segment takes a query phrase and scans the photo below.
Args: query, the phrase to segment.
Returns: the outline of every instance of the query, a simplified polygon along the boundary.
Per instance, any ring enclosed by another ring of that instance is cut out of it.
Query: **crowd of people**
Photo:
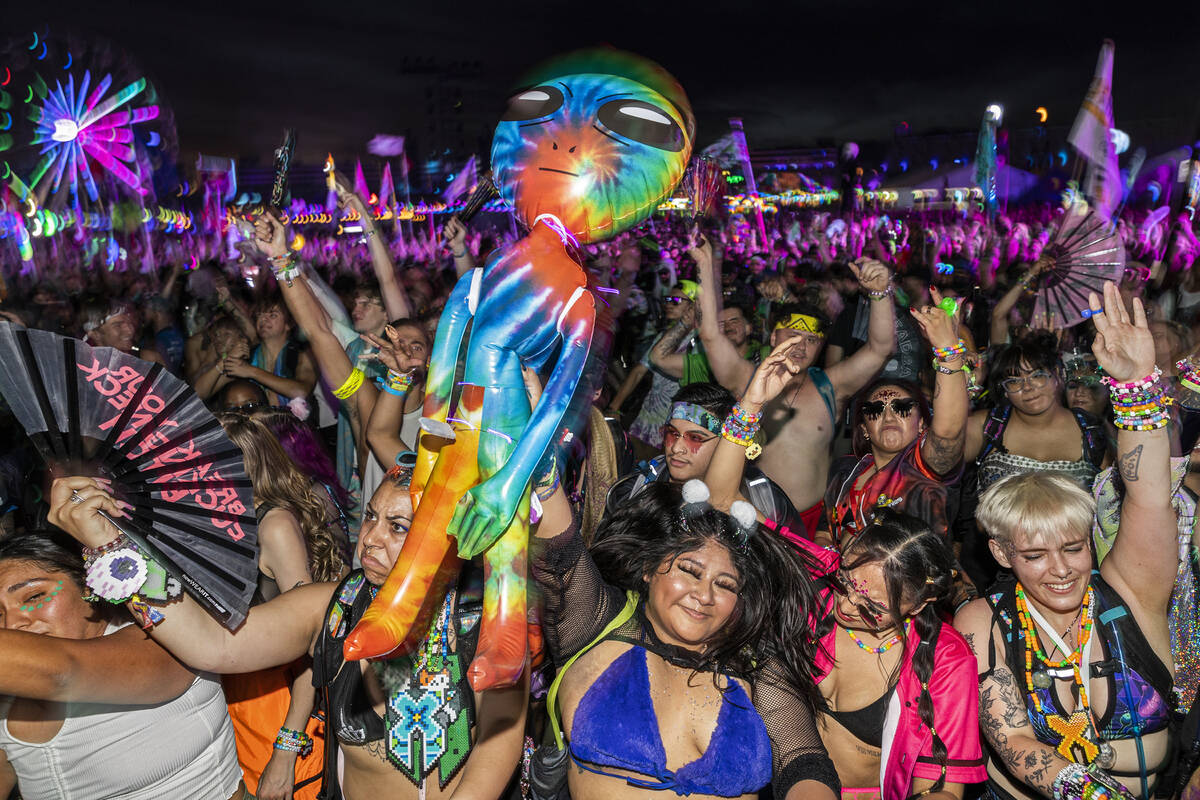
[[[85,566],[122,538],[100,511],[119,519],[129,507],[102,478],[48,474],[8,413],[0,477],[4,508],[0,565],[0,796],[34,798],[578,798],[635,798],[661,791],[696,797],[853,798],[1199,798],[1200,615],[1195,507],[1200,485],[1200,416],[1200,292],[1192,266],[1200,248],[1186,213],[1145,227],[1146,211],[1130,209],[1115,223],[1129,266],[1088,298],[1087,320],[1067,329],[1033,310],[1061,206],[1029,205],[1004,212],[780,210],[760,228],[751,216],[731,215],[698,226],[670,213],[577,255],[593,281],[610,352],[589,413],[559,462],[531,488],[540,510],[530,557],[538,647],[516,686],[475,692],[466,674],[479,640],[484,573],[477,558],[452,585],[415,652],[392,658],[346,662],[342,645],[395,564],[414,514],[411,495],[429,362],[441,311],[457,281],[515,235],[507,220],[448,218],[439,228],[384,226],[339,175],[339,203],[360,213],[361,235],[292,230],[267,211],[244,242],[196,235],[130,242],[126,269],[110,269],[67,240],[39,244],[39,271],[10,274],[0,313],[10,323],[62,333],[158,362],[193,386],[246,459],[261,546],[258,587],[245,625],[229,632],[186,593],[153,609],[86,602]],[[538,374],[526,372],[531,398],[542,390]]]

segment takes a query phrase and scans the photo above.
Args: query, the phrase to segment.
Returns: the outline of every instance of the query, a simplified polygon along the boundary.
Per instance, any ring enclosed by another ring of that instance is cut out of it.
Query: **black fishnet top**
[[[532,572],[543,592],[542,626],[547,649],[557,668],[595,639],[623,608],[627,599],[624,590],[605,581],[583,543],[576,518],[570,528],[555,538],[533,540]],[[773,771],[772,787],[776,798],[784,798],[791,787],[802,780],[816,780],[830,787],[836,797],[840,795],[840,781],[822,742],[812,712],[802,695],[789,684],[774,657],[751,675],[734,670],[726,673],[751,683],[751,700],[764,722],[772,743]],[[642,605],[631,619],[609,635],[608,639],[640,646],[682,669],[705,671],[693,653],[661,642],[644,616]]]

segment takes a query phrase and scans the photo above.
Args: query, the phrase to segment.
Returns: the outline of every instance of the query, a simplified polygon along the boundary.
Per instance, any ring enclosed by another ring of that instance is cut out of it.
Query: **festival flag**
[[[729,118],[730,133],[744,176],[747,193],[754,203],[756,221],[761,242],[767,242],[762,211],[762,206],[758,196],[758,191],[749,152],[742,118]]]
[[[996,130],[998,122],[992,105],[984,113],[977,144],[974,168],[974,182],[983,193],[984,200],[990,217],[995,215],[997,200],[997,163]]]
[[[385,163],[381,178],[379,197],[380,205],[389,210],[395,213],[396,202],[394,185],[390,167],[390,163]]]
[[[463,166],[443,192],[443,201],[448,205],[452,205],[461,197],[472,189],[477,182],[476,165],[476,158],[473,154]]]
[[[371,195],[365,177],[360,158],[356,163],[354,183],[354,191],[365,203]]]
[[[732,132],[721,137],[702,151],[701,155],[714,159],[723,168],[728,169],[738,165],[737,149]]]
[[[1116,150],[1110,132],[1114,126],[1112,99],[1112,77],[1115,47],[1113,41],[1106,39],[1102,45],[1092,82],[1068,136],[1068,141],[1088,163],[1084,186],[1084,191],[1098,211],[1108,218],[1120,202],[1123,194],[1123,187],[1118,166]]]

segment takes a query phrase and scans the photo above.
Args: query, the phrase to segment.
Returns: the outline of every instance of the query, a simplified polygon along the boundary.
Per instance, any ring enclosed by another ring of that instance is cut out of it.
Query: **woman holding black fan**
[[[17,784],[24,800],[55,800],[66,797],[137,800],[185,797],[201,800],[242,800],[246,794],[220,681],[187,668],[135,627],[124,610],[104,603],[88,604],[83,561],[76,543],[59,533],[23,533],[0,542],[0,695],[10,695],[0,701],[0,797],[7,797]]]

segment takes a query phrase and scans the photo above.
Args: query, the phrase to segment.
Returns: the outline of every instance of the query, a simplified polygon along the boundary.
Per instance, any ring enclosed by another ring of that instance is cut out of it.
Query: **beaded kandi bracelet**
[[[1169,407],[1172,402],[1161,380],[1162,372],[1157,366],[1152,374],[1140,380],[1125,382],[1118,382],[1107,376],[1101,378],[1102,383],[1108,387],[1114,412],[1114,426],[1121,430],[1134,431],[1148,431],[1166,427],[1170,421]]]
[[[967,351],[965,340],[959,339],[957,343],[949,347],[932,347],[935,359],[942,361],[949,360],[959,356],[965,355]]]
[[[725,439],[746,448],[746,458],[754,461],[761,453],[763,447],[754,440],[760,428],[762,415],[742,408],[740,403],[734,406],[722,425],[721,436]]]
[[[1178,372],[1178,378],[1180,385],[1194,392],[1200,393],[1200,367],[1189,358],[1186,358],[1176,363],[1176,367]]]
[[[313,751],[313,740],[306,732],[289,729],[285,727],[281,727],[273,745],[274,749],[284,751],[298,753],[302,758],[308,756]]]
[[[413,378],[411,373],[399,373],[389,368],[386,380],[377,378],[376,382],[380,390],[384,391],[395,396],[402,397],[407,394],[413,382]]]

